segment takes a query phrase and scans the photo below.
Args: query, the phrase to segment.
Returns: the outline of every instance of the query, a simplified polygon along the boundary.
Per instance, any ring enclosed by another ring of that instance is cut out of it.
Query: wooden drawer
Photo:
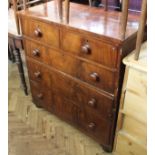
[[[57,26],[53,24],[49,24],[28,18],[21,18],[22,30],[22,31],[24,35],[29,37],[46,44],[51,45],[49,46],[59,47],[59,30]]]
[[[88,110],[86,111],[81,110],[79,113],[78,118],[79,123],[80,127],[86,131],[87,131],[88,134],[93,137],[97,138],[97,139],[100,144],[109,145],[110,143],[110,135],[112,132],[112,123],[109,121],[100,117],[96,114],[92,113],[89,111]]]
[[[126,92],[124,100],[123,112],[129,115],[142,122],[146,124],[147,120],[147,106],[145,101],[144,103],[144,99],[140,97],[136,94],[129,91],[126,91]]]
[[[53,101],[52,94],[51,90],[46,88],[45,86],[41,85],[40,85],[34,81],[30,81],[30,83],[31,91],[34,103],[39,107],[42,107],[49,111],[53,111]]]
[[[146,146],[144,146],[139,143],[139,144],[128,136],[127,135],[127,134],[120,132],[122,133],[118,133],[117,138],[116,153],[120,155],[147,155],[147,153]]]
[[[41,44],[36,43],[26,39],[24,41],[26,55],[33,58],[33,59],[37,59],[36,60],[44,62],[44,63],[49,64],[49,55],[50,55],[46,47],[41,45]]]
[[[53,67],[57,69],[73,76],[88,83],[106,91],[113,94],[114,93],[115,85],[114,86],[115,80],[115,72],[110,71],[100,67],[94,65],[78,59],[76,58],[63,53],[57,52],[51,49],[50,49],[48,53],[50,53],[49,55],[50,59],[50,63]]]
[[[88,37],[82,36],[79,35],[79,34],[69,31],[62,30],[62,49],[65,51],[82,57],[96,62],[104,65],[111,68],[116,68],[117,66],[117,59],[118,55],[117,48],[116,48],[113,46],[105,43],[98,40],[92,39]]]
[[[77,117],[77,106],[73,104],[70,100],[66,99],[67,98],[63,96],[59,93],[60,94],[54,93],[53,97],[54,99],[54,111],[56,115],[57,115],[64,120],[66,120],[72,123],[76,123]]]
[[[72,101],[80,107],[85,108],[92,111],[92,112],[96,112],[100,114],[103,117],[110,120],[114,119],[114,115],[115,109],[113,109],[114,103],[114,102],[113,98],[98,91],[94,89],[84,85],[79,82],[75,81],[71,79],[66,76],[56,72],[54,73],[52,73],[52,85],[54,90],[52,91],[55,91],[59,93],[64,95],[67,98]]]
[[[147,129],[146,124],[144,124],[138,121],[133,118],[126,115],[121,114],[123,115],[123,120],[121,130],[128,134],[129,135],[133,137],[134,137],[135,140],[144,144],[145,145],[147,145]]]
[[[103,68],[99,67],[96,66],[85,62],[81,62],[79,67],[81,67],[79,73],[78,77],[82,80],[92,85],[94,85],[94,86],[104,90],[112,94],[114,94],[115,86],[115,81],[116,77],[115,76],[115,72],[110,71]]]
[[[27,57],[27,64],[29,76],[30,79],[37,82],[37,83],[49,88],[51,87],[51,76],[49,70],[47,68],[40,64],[35,61],[34,61],[31,59]]]

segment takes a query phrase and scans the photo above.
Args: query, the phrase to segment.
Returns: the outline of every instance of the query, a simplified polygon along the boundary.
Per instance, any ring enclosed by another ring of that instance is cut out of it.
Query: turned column
[[[123,0],[122,3],[122,11],[121,24],[121,28],[122,38],[125,38],[126,29],[128,16],[128,12],[129,0]]]
[[[146,23],[147,17],[147,0],[143,0],[142,3],[141,11],[141,15],[139,25],[138,33],[137,34],[136,47],[135,60],[138,60],[140,52],[141,46],[142,40],[143,42],[144,31]]]

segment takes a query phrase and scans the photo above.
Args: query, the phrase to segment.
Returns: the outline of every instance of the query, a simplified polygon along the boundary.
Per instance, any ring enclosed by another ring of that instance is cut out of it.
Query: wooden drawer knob
[[[34,35],[37,37],[41,37],[42,35],[42,33],[40,29],[38,28],[37,27],[34,31]]]
[[[36,96],[40,99],[43,99],[43,94],[41,93]]]
[[[35,72],[34,74],[36,78],[40,78],[41,77],[41,73],[38,71],[39,72]]]
[[[32,52],[32,55],[35,56],[40,56],[40,51],[38,49],[34,49]]]
[[[94,72],[95,73],[91,73],[90,76],[93,81],[99,81],[99,75],[98,74]]]
[[[88,126],[90,129],[94,129],[96,125],[94,125],[96,124],[92,122],[91,123],[90,122]]]
[[[95,108],[96,106],[96,101],[93,97],[92,99],[88,101],[88,105],[91,107]]]
[[[87,44],[86,44],[81,47],[81,51],[86,54],[90,54],[91,50],[89,45]]]

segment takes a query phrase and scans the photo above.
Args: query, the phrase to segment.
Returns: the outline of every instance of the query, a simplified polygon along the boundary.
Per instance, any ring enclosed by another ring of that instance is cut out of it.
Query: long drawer
[[[22,31],[23,35],[31,38],[46,44],[51,45],[49,46],[59,47],[59,30],[58,26],[54,25],[55,24],[50,24],[42,22],[28,18],[22,18],[20,19],[22,26]]]

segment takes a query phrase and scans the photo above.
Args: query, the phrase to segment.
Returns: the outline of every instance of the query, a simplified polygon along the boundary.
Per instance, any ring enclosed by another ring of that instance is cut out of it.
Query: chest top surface
[[[62,25],[67,28],[72,28],[77,31],[84,33],[91,33],[97,36],[103,38],[101,37],[109,38],[116,42],[121,42],[127,39],[132,35],[135,34],[138,28],[138,24],[139,14],[132,14],[130,13],[129,15],[126,34],[126,39],[122,38],[121,21],[121,17],[122,13],[121,12],[111,11],[113,10],[106,11],[102,8],[89,7],[89,6],[73,3],[70,4],[70,14],[69,23],[66,23],[64,18],[63,16],[63,20],[60,20],[59,16],[59,12],[56,1],[52,1],[47,3],[36,6],[29,8],[25,11],[20,11],[19,16],[23,15],[27,17],[35,18],[35,19],[50,23],[54,23],[60,25]]]

